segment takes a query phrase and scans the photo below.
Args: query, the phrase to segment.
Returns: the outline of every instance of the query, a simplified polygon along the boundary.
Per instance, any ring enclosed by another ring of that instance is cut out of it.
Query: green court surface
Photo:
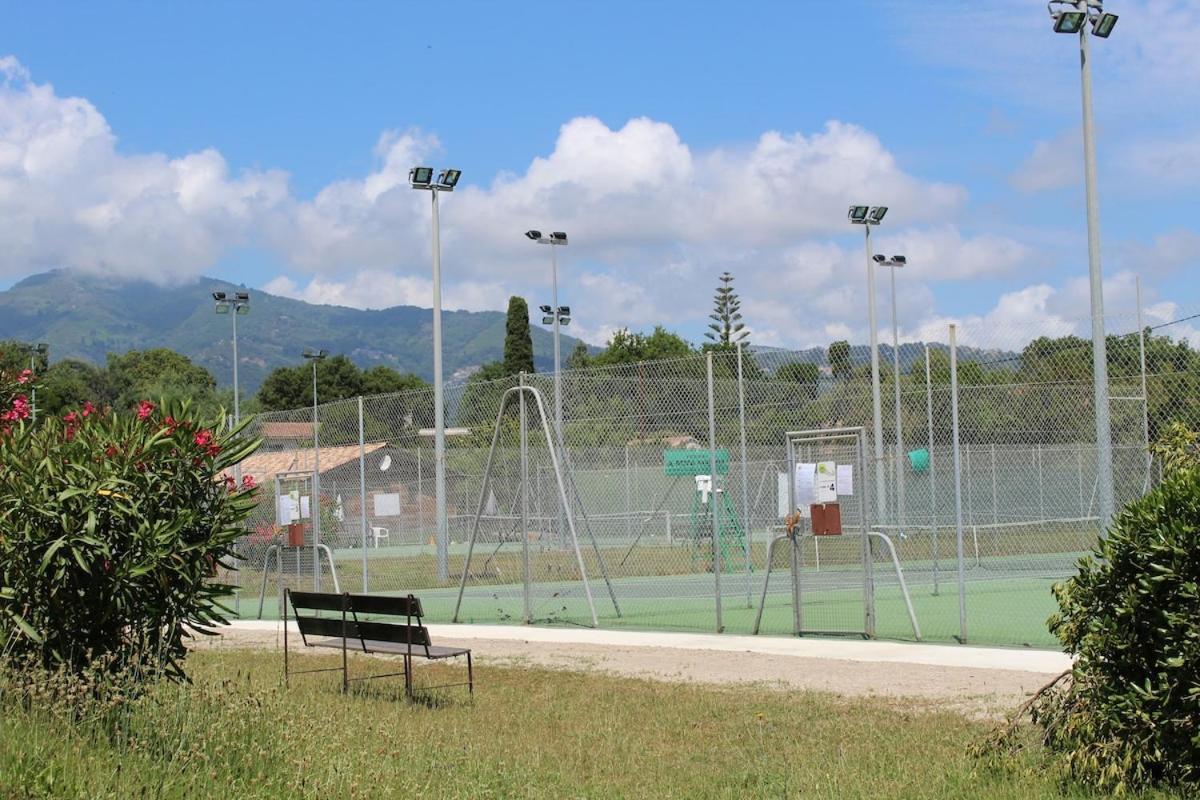
[[[682,575],[616,579],[612,585],[621,613],[617,614],[604,582],[592,580],[591,587],[600,627],[666,631],[715,632],[717,628],[713,575]],[[1054,648],[1056,642],[1045,623],[1056,607],[1049,589],[1055,580],[1043,577],[975,576],[966,582],[967,643]],[[860,577],[845,571],[832,570],[819,574],[805,574],[801,592],[803,627],[807,631],[861,635],[864,630],[864,603]],[[955,642],[960,634],[957,584],[943,580],[935,596],[931,582],[909,581],[910,598],[925,642]],[[530,590],[532,624],[590,626],[591,620],[581,582],[537,583]],[[523,620],[522,585],[468,586],[458,621],[477,624],[520,624]],[[752,634],[761,594],[761,574],[749,580],[750,599],[744,575],[723,576],[722,621],[724,633]],[[876,638],[912,641],[915,637],[901,592],[895,582],[880,580],[875,588]],[[762,635],[792,635],[793,627],[790,574],[773,571],[760,629]],[[445,623],[453,619],[457,588],[415,590],[423,602],[428,622]],[[235,602],[241,618],[257,617],[258,593],[247,591]],[[279,597],[267,595],[263,618],[278,619]],[[345,586],[354,592],[361,587]]]

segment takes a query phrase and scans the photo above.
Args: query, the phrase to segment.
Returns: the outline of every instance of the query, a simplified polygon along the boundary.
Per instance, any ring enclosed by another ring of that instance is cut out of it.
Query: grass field
[[[1040,798],[1086,796],[1061,787],[1055,771],[1044,767],[1035,754],[1002,769],[966,754],[991,725],[880,698],[852,702],[824,695],[741,688],[725,689],[534,669],[477,667],[477,696],[451,692],[415,705],[403,701],[397,682],[379,681],[343,697],[333,673],[299,678],[286,692],[281,685],[279,656],[247,652],[199,652],[188,659],[197,683],[192,687],[162,687],[126,710],[108,710],[109,725],[92,718],[73,723],[47,703],[26,708],[0,692],[0,796],[7,798],[384,798],[410,796],[458,798],[779,798]],[[304,666],[336,665],[337,657],[303,656]],[[355,659],[354,669],[382,671],[382,663]],[[437,681],[437,667],[418,670],[418,681]]]

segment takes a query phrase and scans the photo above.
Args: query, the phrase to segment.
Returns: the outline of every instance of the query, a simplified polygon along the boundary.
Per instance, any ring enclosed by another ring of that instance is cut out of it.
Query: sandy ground
[[[587,671],[656,680],[721,685],[756,685],[784,691],[803,690],[826,692],[850,698],[875,697],[908,706],[957,711],[971,716],[1002,717],[1054,676],[1044,672],[906,663],[890,661],[878,662],[716,650],[478,638],[456,639],[439,636],[435,643],[470,647],[477,662],[477,684],[486,687],[486,666],[530,666],[577,671]],[[282,631],[229,628],[219,637],[198,642],[197,649],[282,649]],[[304,649],[297,637],[288,637],[293,650]]]

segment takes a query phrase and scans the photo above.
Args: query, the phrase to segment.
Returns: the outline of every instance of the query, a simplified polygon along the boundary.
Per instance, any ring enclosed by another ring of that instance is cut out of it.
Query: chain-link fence
[[[439,557],[432,392],[420,391],[357,399],[257,417],[247,431],[264,444],[241,468],[262,484],[262,502],[238,551],[236,609],[241,616],[277,615],[282,586],[419,594],[434,621],[531,622],[750,633],[760,612],[763,633],[793,631],[793,589],[816,615],[843,621],[864,614],[864,571],[869,569],[875,634],[908,639],[915,635],[890,551],[873,543],[864,559],[851,524],[842,538],[800,536],[797,560],[778,547],[764,604],[768,549],[796,505],[784,441],[789,431],[862,427],[867,441],[865,466],[845,471],[840,501],[866,508],[871,529],[893,542],[914,613],[926,640],[1052,645],[1045,623],[1054,606],[1050,589],[1096,541],[1102,523],[1089,344],[1060,338],[1033,341],[1019,353],[969,337],[957,354],[957,381],[952,381],[947,344],[902,345],[897,382],[890,347],[881,348],[879,436],[866,347],[815,357],[812,352],[722,350],[679,359],[562,372],[562,421],[554,419],[554,376],[541,374],[449,385],[446,392],[445,540]],[[1200,358],[1166,328],[1139,337],[1136,322],[1112,319],[1110,345],[1114,498],[1118,506],[1145,491],[1158,475],[1145,446],[1168,421],[1200,421]],[[950,411],[957,395],[957,438]]]

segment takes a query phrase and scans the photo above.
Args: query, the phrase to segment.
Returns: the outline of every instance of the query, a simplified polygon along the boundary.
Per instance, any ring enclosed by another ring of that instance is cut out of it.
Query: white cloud
[[[41,269],[65,266],[122,277],[141,277],[162,282],[194,276],[232,247],[246,240],[255,223],[287,195],[286,177],[282,173],[248,171],[233,177],[220,154],[210,149],[176,158],[157,153],[127,156],[116,152],[116,137],[99,111],[87,99],[57,97],[52,86],[33,83],[27,71],[13,57],[0,58],[0,221],[0,249],[5,255],[0,274],[14,276]]]
[[[1052,139],[1036,142],[1032,152],[1009,179],[1012,185],[1021,191],[1031,193],[1078,185],[1082,179],[1081,159],[1079,155],[1082,149],[1082,133],[1078,130],[1070,130],[1061,133]]]
[[[328,279],[316,277],[301,285],[289,276],[278,276],[261,287],[263,291],[312,303],[368,309],[380,309],[401,305],[408,305],[429,308],[433,305],[432,282],[428,279],[372,270],[362,270],[347,276]],[[443,287],[442,308],[450,310],[495,310],[502,307],[509,296],[501,284],[484,282],[464,281]]]

